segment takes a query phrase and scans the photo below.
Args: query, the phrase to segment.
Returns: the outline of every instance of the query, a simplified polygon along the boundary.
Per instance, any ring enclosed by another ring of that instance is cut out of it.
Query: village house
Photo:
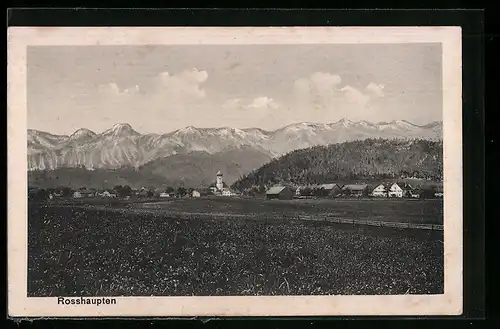
[[[266,198],[269,199],[290,200],[293,198],[294,192],[289,188],[285,186],[281,186],[277,185],[279,186],[274,186],[269,189],[266,193]]]
[[[374,197],[388,197],[388,193],[389,187],[385,184],[379,184],[372,190],[371,195]]]
[[[329,185],[333,185],[330,189],[329,187],[328,197],[336,197],[342,194],[343,185],[339,184],[327,184]]]
[[[159,197],[162,198],[166,198],[170,197],[170,194],[165,192],[161,192],[163,193],[160,193]]]
[[[322,184],[318,186],[318,188],[320,192],[321,196],[326,196],[330,195],[331,192],[337,185],[333,183],[329,183],[327,184]]]
[[[411,195],[414,189],[414,187],[407,183],[403,183],[401,187],[403,190],[403,197],[411,197]]]
[[[105,190],[104,191],[97,193],[97,195],[103,197],[107,197],[111,198],[116,197],[116,194],[114,193],[109,192],[111,191]]]
[[[228,188],[223,188],[222,193],[221,191],[223,197],[224,196],[236,196],[237,194],[237,193]]]
[[[368,185],[366,184],[348,184],[343,186],[342,191],[342,195],[346,196],[359,197],[363,196],[367,194]]]
[[[388,196],[391,197],[395,197],[400,198],[407,197],[411,196],[411,192],[413,189],[410,184],[402,183],[393,183],[390,187],[388,192]]]
[[[195,190],[193,190],[192,193],[192,197],[195,198],[199,198],[201,195],[199,191]]]
[[[95,196],[95,192],[86,188],[81,188],[77,190],[73,193],[73,198],[93,197]]]
[[[153,196],[154,194],[154,192],[147,189],[148,188],[143,187],[138,191],[136,192],[136,196],[141,197],[146,197]]]
[[[396,183],[395,183],[391,185],[388,192],[388,196],[392,198],[394,197],[401,198],[403,197],[403,189]]]

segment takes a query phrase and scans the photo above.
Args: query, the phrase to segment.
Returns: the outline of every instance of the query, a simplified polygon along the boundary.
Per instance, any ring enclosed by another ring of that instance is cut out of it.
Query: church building
[[[216,182],[216,186],[218,191],[222,191],[224,187],[223,180],[223,174],[220,172],[222,171],[218,171],[216,175],[217,175]]]
[[[210,190],[211,190],[213,194],[221,196],[235,196],[238,194],[236,193],[230,189],[228,187],[223,181],[223,175],[221,171],[218,171],[216,175],[216,181],[215,186],[213,185],[210,186]]]

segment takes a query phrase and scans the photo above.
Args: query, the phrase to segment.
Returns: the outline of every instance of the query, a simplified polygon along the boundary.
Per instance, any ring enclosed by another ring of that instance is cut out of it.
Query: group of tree
[[[171,186],[161,189],[148,188],[142,189],[134,189],[128,185],[115,185],[114,187],[106,189],[96,189],[83,186],[76,188],[67,186],[63,186],[44,188],[29,188],[28,193],[30,199],[39,199],[41,200],[50,198],[49,196],[65,198],[73,197],[75,191],[79,191],[83,193],[92,193],[107,191],[114,194],[118,197],[124,198],[133,196],[142,197],[153,197],[158,194],[164,192],[171,196],[184,197],[188,195],[191,195],[194,189],[181,186],[175,188]]]
[[[271,185],[279,183],[288,183],[298,185],[311,185],[342,180],[363,180],[367,181],[402,177],[415,175],[419,178],[431,180],[441,180],[443,176],[443,148],[442,141],[410,140],[367,139],[360,141],[355,141],[325,146],[317,146],[292,152],[270,162],[244,176],[232,185],[239,190],[248,190],[256,186]]]

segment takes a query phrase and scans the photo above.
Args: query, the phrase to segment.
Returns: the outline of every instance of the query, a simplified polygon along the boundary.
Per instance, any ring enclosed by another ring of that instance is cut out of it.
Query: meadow
[[[96,202],[92,205],[73,207],[58,203],[46,204],[29,203],[28,296],[128,296],[237,295],[415,294],[435,294],[443,292],[443,232],[340,224],[319,221],[311,222],[290,219],[266,220],[264,214],[274,212],[291,214],[298,212],[317,214],[328,212],[345,216],[364,217],[382,216],[386,219],[442,222],[442,204],[437,200],[373,200],[365,203],[360,200],[308,200],[280,201],[221,199],[196,200],[188,199],[146,203],[116,203],[106,208]],[[198,218],[180,219],[161,211],[165,209],[182,212],[217,212],[258,214],[256,221],[235,218],[228,220]],[[154,211],[140,212],[145,206]]]
[[[188,213],[242,215],[246,217],[262,218],[288,218],[292,219],[298,216],[326,216],[349,219],[372,220],[426,224],[443,224],[443,201],[439,199],[416,200],[412,199],[316,199],[290,200],[274,200],[227,198],[215,198],[187,199],[177,199],[166,201],[132,204],[130,208],[149,208],[167,211],[173,213]]]

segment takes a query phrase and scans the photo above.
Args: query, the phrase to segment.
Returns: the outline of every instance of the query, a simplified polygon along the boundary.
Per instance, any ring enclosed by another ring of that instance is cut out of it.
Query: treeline
[[[135,189],[127,185],[117,185],[112,188],[104,189],[87,188],[85,185],[79,188],[75,188],[67,186],[59,186],[55,188],[50,187],[48,188],[44,188],[28,187],[28,198],[31,200],[45,200],[49,198],[73,198],[75,192],[80,192],[82,197],[99,197],[102,192],[106,191],[115,196],[120,198],[133,197],[153,197],[158,196],[162,193],[165,193],[172,197],[183,197],[191,194],[195,190],[192,188],[186,188],[182,186],[174,187],[169,186],[165,188],[147,188]]]
[[[246,175],[234,183],[233,187],[240,190],[247,190],[257,186],[267,186],[279,183],[288,183],[296,185],[312,185],[338,181],[391,179],[396,178],[406,178],[410,177],[437,181],[443,178],[443,146],[441,141],[415,140],[405,140],[367,139],[360,141],[355,141],[325,146],[318,146],[294,151],[268,163]]]

